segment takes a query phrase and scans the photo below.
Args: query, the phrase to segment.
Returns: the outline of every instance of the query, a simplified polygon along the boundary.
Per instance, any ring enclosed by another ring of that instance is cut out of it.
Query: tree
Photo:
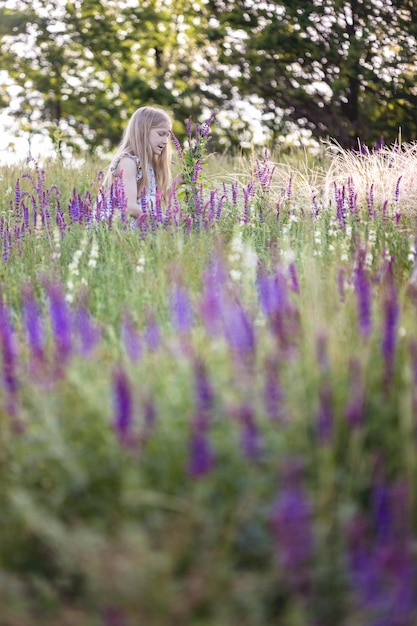
[[[15,90],[13,113],[30,132],[43,132],[59,142],[83,146],[93,150],[99,146],[110,148],[119,141],[126,120],[137,107],[150,103],[165,107],[182,123],[191,115],[197,116],[213,101],[206,98],[194,52],[202,47],[198,23],[201,18],[198,3],[187,0],[179,0],[170,7],[162,0],[146,0],[136,4],[111,0],[18,0],[15,10],[8,9],[6,0],[0,0],[0,15],[1,65],[12,82]],[[0,90],[0,105],[10,104],[10,86]]]
[[[317,138],[331,136],[346,146],[353,145],[358,137],[366,142],[379,139],[382,134],[389,141],[395,140],[400,126],[404,137],[414,138],[417,131],[417,119],[415,115],[417,92],[413,78],[416,70],[417,30],[417,11],[413,0],[307,0],[301,3],[295,0],[233,0],[209,0],[207,8],[212,17],[208,36],[218,50],[219,65],[213,73],[213,79],[230,86],[231,80],[241,97],[257,94],[261,99],[265,122],[275,137],[293,124],[309,130]]]

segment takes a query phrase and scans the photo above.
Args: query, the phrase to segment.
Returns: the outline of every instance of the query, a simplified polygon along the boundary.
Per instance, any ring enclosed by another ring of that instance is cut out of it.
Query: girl
[[[171,155],[171,147],[169,142],[172,124],[169,116],[165,111],[151,107],[147,106],[138,109],[134,112],[125,130],[116,155],[111,164],[104,183],[108,188],[112,182],[119,183],[122,179],[127,203],[127,212],[135,220],[142,212],[141,196],[145,192],[147,209],[155,208],[157,192],[166,199],[173,184],[179,184],[183,182],[183,177],[181,173],[177,175],[172,184],[170,171]]]

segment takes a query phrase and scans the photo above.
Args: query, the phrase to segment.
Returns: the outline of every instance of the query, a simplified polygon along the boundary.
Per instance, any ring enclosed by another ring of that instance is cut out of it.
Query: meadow
[[[208,155],[208,129],[196,127],[178,154],[175,167],[184,170],[188,184],[142,218],[133,232],[125,216],[123,191],[102,195],[100,164],[87,161],[80,167],[54,160],[1,168],[0,438],[0,626],[384,626],[417,625],[416,543],[417,291],[416,246],[417,194],[417,146],[411,144],[344,150],[331,143],[318,155],[253,153],[240,157]]]

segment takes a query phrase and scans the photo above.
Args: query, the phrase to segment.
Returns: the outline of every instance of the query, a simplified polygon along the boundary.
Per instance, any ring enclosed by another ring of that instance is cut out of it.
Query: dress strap
[[[110,169],[113,177],[115,178],[118,176],[117,169],[122,158],[127,157],[132,159],[136,162],[137,170],[137,175],[136,177],[139,181],[142,176],[142,169],[140,163],[139,157],[138,157],[127,152],[117,155],[112,162]]]

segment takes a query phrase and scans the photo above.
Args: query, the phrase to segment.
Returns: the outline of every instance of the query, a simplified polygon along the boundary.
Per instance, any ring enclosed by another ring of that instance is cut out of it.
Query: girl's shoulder
[[[130,158],[136,162],[137,176],[138,181],[142,175],[142,170],[139,157],[128,152],[124,152],[117,155],[113,160],[110,167],[110,170],[114,178],[118,176],[118,172],[117,172],[120,161],[124,158]]]

